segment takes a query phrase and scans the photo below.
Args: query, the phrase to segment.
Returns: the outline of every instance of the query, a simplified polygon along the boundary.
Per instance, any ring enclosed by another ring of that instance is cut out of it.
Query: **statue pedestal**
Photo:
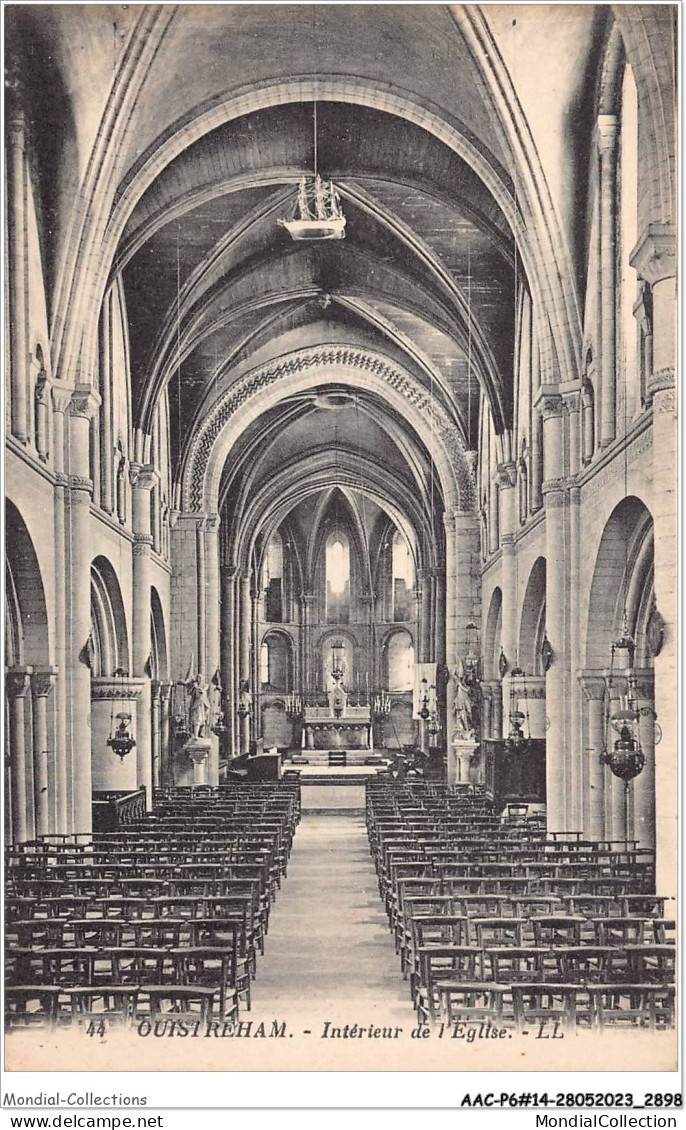
[[[447,785],[472,783],[471,768],[472,758],[479,745],[478,741],[471,739],[460,739],[454,738],[448,750]]]
[[[207,765],[209,753],[212,747],[211,738],[191,737],[184,743],[183,748],[193,763],[194,768],[193,773],[193,785],[202,785],[207,783]]]

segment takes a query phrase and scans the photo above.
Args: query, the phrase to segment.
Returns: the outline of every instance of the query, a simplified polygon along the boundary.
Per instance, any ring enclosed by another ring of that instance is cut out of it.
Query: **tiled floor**
[[[369,850],[363,811],[304,812],[295,837],[287,877],[272,910],[264,957],[259,960],[253,995],[253,1012],[285,1017],[296,1011],[301,1019],[329,1017],[332,1021],[383,1024],[411,1024],[415,1021],[407,984],[401,977]]]

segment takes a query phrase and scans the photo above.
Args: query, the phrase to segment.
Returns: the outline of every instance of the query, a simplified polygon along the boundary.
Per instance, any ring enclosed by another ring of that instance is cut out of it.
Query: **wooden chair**
[[[122,934],[125,924],[121,918],[80,919],[72,921],[75,946],[80,947],[111,948],[121,945],[122,939]]]
[[[135,1017],[139,988],[135,985],[109,985],[73,987],[67,990],[73,1023],[81,1027],[92,1024],[96,1034],[105,1035],[107,1030],[112,1027],[123,1028],[131,1026]]]
[[[515,1025],[519,1033],[541,1031],[541,1025],[545,1025],[545,1030],[549,1034],[553,1033],[555,1023],[563,1033],[573,1034],[579,1022],[586,1026],[591,1027],[592,1010],[587,990],[581,985],[560,983],[548,984],[537,983],[533,984],[512,984],[512,990]]]
[[[589,985],[592,1001],[593,1015],[595,1027],[601,1031],[610,1028],[636,1028],[652,1030],[666,1030],[674,1027],[675,1019],[675,990],[673,985],[637,984]]]
[[[238,996],[236,982],[236,971],[231,952],[219,947],[190,947],[178,951],[182,982],[187,985],[199,985],[215,988],[218,993],[219,1014],[222,1019],[230,1018],[235,1019],[238,1015]]]
[[[479,949],[498,947],[509,945],[521,948],[523,944],[523,931],[526,919],[511,917],[489,917],[470,919],[470,927],[476,930],[476,944]]]
[[[578,946],[581,942],[581,929],[585,919],[581,916],[565,916],[561,915],[547,916],[534,916],[531,920],[535,945],[553,947],[560,945],[571,946]]]
[[[640,917],[602,917],[592,919],[597,943],[601,945],[617,945],[621,946],[641,944],[644,936],[644,919]]]
[[[470,946],[448,945],[443,946],[431,945],[417,949],[417,956],[419,972],[414,1000],[419,1020],[425,1022],[434,1021],[438,1015],[439,1002],[436,986],[436,982],[461,981],[477,982],[481,980],[481,952],[479,948]]]
[[[509,986],[490,981],[486,982],[456,982],[438,980],[434,986],[439,999],[438,1014],[451,1026],[463,1022],[468,1023],[489,1020],[501,1027],[504,1016],[504,999],[509,990]]]
[[[191,937],[190,944],[192,948],[203,948],[222,949],[229,953],[233,967],[233,978],[238,996],[244,998],[247,1010],[251,1009],[251,971],[250,964],[246,956],[240,953],[239,944],[242,928],[240,921],[232,918],[203,918],[190,920]]]
[[[627,945],[625,949],[628,959],[628,975],[627,980],[636,983],[673,984],[675,979],[676,953],[676,947],[668,943],[662,944]]]
[[[214,997],[218,991],[216,987],[201,985],[175,985],[146,985],[141,987],[137,996],[136,1013],[136,1020],[148,1019],[152,1024],[165,1019],[199,1026],[200,1031],[208,1025],[212,1015]]]
[[[10,1032],[18,1028],[38,1027],[51,1031],[55,1028],[58,1014],[60,987],[56,985],[44,984],[33,985],[26,984],[22,985],[6,986],[4,990],[6,1031]]]
[[[555,979],[551,951],[546,947],[525,946],[521,947],[504,946],[502,947],[488,947],[483,952],[484,961],[490,970],[490,974],[494,981],[508,985],[518,982],[529,983]]]

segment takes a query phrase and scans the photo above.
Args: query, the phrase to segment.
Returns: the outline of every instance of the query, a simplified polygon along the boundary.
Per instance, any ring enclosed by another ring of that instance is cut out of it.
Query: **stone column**
[[[601,301],[600,316],[601,320],[600,413],[600,445],[605,446],[615,438],[616,428],[616,243],[617,236],[616,191],[618,120],[614,115],[599,115],[597,123],[597,138],[599,157],[600,189],[600,249]]]
[[[435,649],[434,653],[437,663],[445,666],[446,658],[446,627],[447,623],[446,612],[446,580],[444,575],[439,569],[434,577],[435,591],[435,623],[434,627],[435,639]]]
[[[166,787],[173,782],[170,770],[170,718],[172,683],[160,683],[160,721],[159,726],[160,738],[159,781],[160,787]]]
[[[54,785],[54,832],[65,834],[71,830],[71,822],[69,797],[67,739],[68,725],[68,691],[66,665],[69,628],[66,619],[67,589],[66,501],[69,477],[65,474],[65,420],[73,389],[53,381],[51,389],[53,412],[54,524],[55,568],[54,582],[55,604],[55,662],[60,674],[55,686],[54,745],[55,776]]]
[[[533,408],[532,413],[531,456],[531,475],[530,508],[533,514],[542,508],[542,461],[541,438],[541,421],[539,412]]]
[[[71,561],[68,621],[72,632],[66,666],[69,680],[69,703],[71,714],[71,735],[72,763],[71,768],[72,830],[78,835],[90,836],[92,828],[92,799],[90,671],[87,651],[90,633],[90,571],[92,556],[90,517],[92,485],[89,475],[89,441],[90,421],[99,404],[99,397],[90,386],[77,386],[73,393],[69,409],[70,505]]]
[[[640,847],[655,850],[656,811],[655,806],[655,774],[656,768],[655,739],[654,677],[652,669],[634,669],[636,696],[636,706],[639,713],[639,739],[645,758],[645,765],[643,771],[633,782],[634,815],[634,828],[629,830],[630,834],[639,841]]]
[[[196,562],[196,576],[195,580],[196,594],[196,609],[198,672],[207,676],[206,665],[206,636],[207,632],[206,613],[206,565],[205,540],[206,518],[198,515],[195,532],[196,550],[195,556]]]
[[[220,582],[219,559],[219,515],[210,515],[207,520],[204,533],[205,547],[205,610],[206,628],[205,675],[208,683],[220,668]],[[207,774],[209,785],[217,785],[219,780],[219,742],[216,734],[207,733],[212,743],[208,756]]]
[[[259,589],[251,587],[250,594],[251,607],[250,614],[250,629],[251,651],[250,655],[251,665],[250,681],[253,692],[252,697],[252,719],[253,735],[255,739],[262,737],[261,710],[261,693],[259,638],[259,627],[260,593]]]
[[[8,199],[8,279],[10,306],[10,398],[12,435],[23,444],[29,439],[28,368],[27,252],[26,165],[25,145],[26,139],[25,116],[21,105],[19,90],[16,86],[13,92],[8,91],[6,108],[7,146],[6,150]]]
[[[480,686],[481,692],[481,738],[488,738],[492,737],[492,692],[491,684],[483,681]]]
[[[12,840],[14,844],[25,842],[29,837],[26,750],[26,729],[25,706],[32,668],[28,667],[21,668],[15,667],[7,671],[5,683],[7,696],[9,700],[9,730],[8,741],[11,772],[11,808]]]
[[[112,394],[112,293],[110,288],[105,295],[101,310],[99,345],[100,390],[102,401],[101,415],[102,419],[100,453],[101,497],[103,508],[109,513],[113,513],[115,507],[114,492],[114,446],[112,429],[113,425]]]
[[[515,547],[514,540],[516,508],[516,466],[514,462],[498,464],[496,474],[500,501],[499,520],[500,542],[502,553],[501,562],[502,622],[501,645],[511,668],[516,664],[518,652],[517,637],[517,607]]]
[[[678,588],[677,551],[678,514],[677,505],[677,414],[675,380],[676,348],[676,243],[674,229],[667,224],[651,224],[643,234],[631,258],[640,278],[651,284],[653,299],[653,370],[647,382],[647,401],[653,405],[653,479],[654,579],[656,606],[664,625],[661,647],[654,660],[655,708],[663,736],[655,768],[655,803],[659,818],[656,827],[656,872],[658,888],[668,895],[677,891],[676,865],[678,856],[677,818],[678,783],[677,778],[677,644],[678,632],[677,599]]]
[[[567,721],[565,710],[565,575],[566,563],[563,551],[565,544],[565,514],[566,494],[563,488],[563,413],[562,399],[553,387],[540,386],[539,401],[544,423],[544,475],[543,492],[545,504],[546,544],[546,633],[553,649],[553,660],[546,674],[546,711],[549,721],[546,739],[547,827],[550,832],[567,831],[566,793]]]
[[[251,671],[250,667],[251,649],[252,610],[251,591],[251,579],[249,574],[240,578],[240,630],[239,645],[240,663],[239,676],[241,683],[250,683]],[[249,752],[250,738],[250,713],[240,719],[240,752],[245,753]]]
[[[444,517],[446,554],[445,563],[445,662],[452,674],[455,667],[459,646],[457,634],[457,581],[455,555],[455,530],[456,522],[454,512],[445,512]]]
[[[159,788],[161,783],[160,760],[160,702],[161,683],[157,680],[152,680],[150,685],[151,703],[151,750],[152,772],[152,785],[153,789]]]
[[[501,681],[497,680],[491,683],[491,720],[492,730],[491,735],[494,739],[499,740],[503,738],[503,685]]]
[[[49,772],[48,723],[48,697],[52,689],[56,672],[51,669],[34,671],[31,680],[33,700],[33,767],[35,830],[36,838],[45,835],[52,831],[49,800],[51,793],[49,776],[54,774]]]
[[[488,526],[489,542],[488,549],[491,554],[496,552],[499,547],[500,542],[499,519],[499,504],[497,482],[495,478],[491,480],[489,496],[489,519]]]
[[[420,649],[420,662],[430,662],[432,658],[431,653],[431,571],[427,568],[419,568],[418,573],[418,578],[421,595],[421,615],[419,639]]]
[[[137,784],[146,788],[146,805],[149,811],[152,807],[152,754],[150,673],[149,662],[151,650],[151,556],[152,540],[150,524],[150,491],[157,480],[157,474],[151,465],[132,464],[130,468],[130,478],[132,486],[132,518],[134,535],[133,556],[133,634],[132,654],[133,676],[146,677],[137,706],[137,743],[136,750]]]
[[[605,746],[605,704],[606,680],[602,675],[580,672],[578,677],[587,705],[586,747],[583,754],[583,799],[582,822],[584,838],[592,840],[601,840],[604,834],[605,783],[605,767],[599,762]]]
[[[228,753],[231,758],[238,754],[238,745],[236,740],[237,674],[235,662],[235,590],[236,568],[232,563],[221,566],[221,665],[225,718],[228,736]]]
[[[581,542],[580,510],[581,490],[573,484],[581,469],[581,396],[578,382],[571,389],[569,385],[561,386],[567,418],[568,483],[569,524],[568,553],[569,582],[568,623],[566,634],[566,669],[573,672],[579,669],[583,661],[580,649],[581,627],[579,618],[580,564]],[[582,809],[582,715],[581,688],[577,678],[569,681],[569,724],[566,731],[569,735],[566,778],[567,798],[567,829],[581,831],[583,822]]]
[[[35,383],[35,425],[36,447],[41,462],[47,463],[49,455],[49,421],[50,387],[45,370],[41,369],[37,373]]]

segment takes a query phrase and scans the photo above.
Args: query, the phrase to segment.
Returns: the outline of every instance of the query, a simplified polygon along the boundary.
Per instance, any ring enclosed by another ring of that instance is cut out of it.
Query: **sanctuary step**
[[[306,765],[314,767],[347,767],[364,766],[369,763],[377,764],[380,758],[384,757],[383,751],[376,751],[368,749],[347,749],[343,750],[311,749],[300,749],[288,755],[285,762],[285,767],[289,767],[292,759],[294,765]]]

